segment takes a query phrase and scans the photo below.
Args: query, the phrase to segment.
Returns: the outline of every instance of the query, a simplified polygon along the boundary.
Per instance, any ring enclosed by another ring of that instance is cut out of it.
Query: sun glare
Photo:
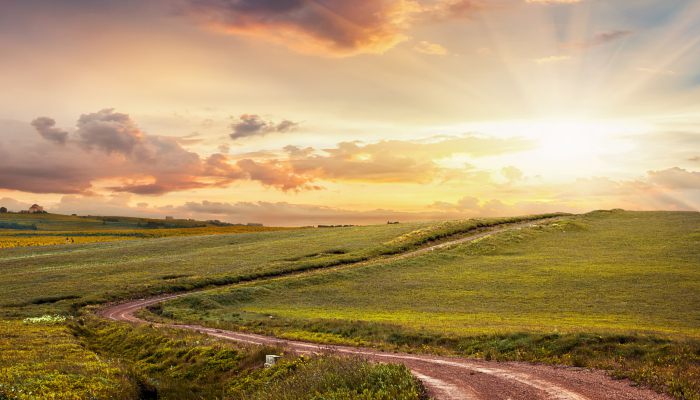
[[[560,118],[485,122],[461,127],[451,130],[507,138],[523,138],[531,142],[531,148],[519,153],[487,157],[478,161],[479,166],[494,169],[499,169],[506,165],[521,165],[530,175],[545,174],[550,177],[563,178],[577,177],[583,171],[596,173],[605,171],[606,165],[605,160],[631,150],[633,146],[631,138],[636,136],[643,135],[651,131],[651,125],[641,120],[625,120],[574,118]],[[469,160],[456,158],[449,161],[452,165]]]

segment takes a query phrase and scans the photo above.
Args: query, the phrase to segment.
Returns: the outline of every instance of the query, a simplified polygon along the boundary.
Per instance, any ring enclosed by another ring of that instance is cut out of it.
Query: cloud
[[[574,4],[582,2],[582,0],[525,0],[525,3],[532,4],[546,5],[561,4]]]
[[[18,201],[12,198],[4,197],[0,199],[0,207],[6,207],[9,211],[13,212],[17,212],[21,210],[25,210],[29,208],[32,204]]]
[[[564,46],[565,48],[584,49],[600,46],[623,38],[629,36],[634,32],[627,30],[612,30],[605,32],[599,33],[587,40],[583,41],[570,43]]]
[[[565,55],[559,55],[555,56],[550,56],[539,58],[534,59],[533,61],[538,64],[549,64],[560,63],[565,62],[571,60],[571,56]]]
[[[286,163],[275,160],[261,163],[250,159],[244,159],[237,162],[237,166],[246,173],[249,179],[261,182],[267,185],[276,187],[284,191],[293,190],[317,190],[322,188],[320,186],[309,184],[313,178],[300,173]]]
[[[259,136],[263,136],[272,133],[279,133],[290,132],[298,127],[298,123],[288,120],[283,120],[279,123],[275,123],[263,120],[260,116],[253,114],[244,114],[239,117],[238,121],[233,123],[231,126],[232,132],[229,136],[235,140],[248,137]]]
[[[652,75],[667,76],[672,76],[677,75],[677,72],[667,69],[663,69],[644,67],[639,67],[638,66],[637,71],[645,73]]]
[[[34,119],[31,123],[35,128],[41,136],[47,140],[52,141],[59,144],[65,144],[68,138],[69,133],[65,131],[55,128],[55,120],[47,117],[41,117]]]
[[[109,153],[114,152],[125,154],[131,154],[135,147],[143,143],[144,135],[127,114],[117,113],[112,109],[104,109],[95,113],[85,114],[81,115],[77,123],[77,128],[76,133],[79,143],[89,149],[98,149]]]
[[[158,195],[174,191],[211,187],[223,187],[240,180],[250,180],[284,190],[297,190],[314,188],[305,179],[295,175],[288,166],[275,162],[258,163],[251,160],[236,160],[227,155],[216,153],[204,159],[196,153],[187,150],[173,137],[145,134],[127,114],[118,113],[111,109],[105,109],[94,113],[82,115],[77,122],[75,132],[67,137],[62,146],[57,146],[55,140],[49,139],[49,143],[33,140],[32,136],[18,132],[13,135],[18,141],[12,148],[0,146],[0,188],[39,193],[83,194],[94,190],[93,184],[103,181],[113,183],[106,189],[116,192],[125,192],[146,195]],[[45,129],[46,123],[34,123],[35,129]]]
[[[529,142],[520,138],[500,139],[468,135],[459,137],[445,136],[432,138],[428,141],[416,141],[386,140],[375,143],[363,144],[356,142],[341,142],[334,148],[328,148],[318,152],[310,148],[302,149],[291,146],[285,148],[290,157],[289,163],[297,173],[317,179],[336,181],[356,181],[390,183],[425,183],[450,175],[451,171],[440,166],[436,161],[457,154],[462,154],[477,157],[495,155],[526,150],[533,145]]]
[[[387,209],[378,209],[361,211],[308,204],[293,204],[285,202],[245,202],[231,203],[206,201],[196,202],[188,202],[181,206],[173,208],[168,212],[207,219],[220,219],[232,222],[259,222],[268,225],[279,225],[296,226],[326,224],[381,224],[387,221],[417,221],[457,219],[478,216],[495,216],[518,215],[558,211],[559,205],[537,202],[508,205],[496,200],[487,201],[482,205],[472,204],[473,199],[464,198],[454,207],[443,207],[437,206],[427,207],[422,211],[402,211]]]
[[[691,189],[700,190],[700,172],[690,171],[677,167],[667,169],[658,171],[649,171],[648,173],[650,181],[661,186],[672,189]]]
[[[440,44],[432,43],[425,41],[420,41],[414,46],[414,50],[421,53],[425,54],[434,55],[448,55],[448,50]]]
[[[414,183],[475,179],[474,171],[441,166],[439,160],[458,154],[477,157],[521,151],[531,147],[532,143],[519,138],[501,139],[471,135],[457,136],[438,136],[420,140],[386,140],[374,143],[343,142],[334,147],[320,149],[286,146],[283,150],[263,151],[235,155],[215,153],[205,157],[184,148],[177,138],[143,132],[129,115],[108,108],[97,112],[80,115],[74,131],[60,143],[41,135],[27,135],[19,132],[14,136],[19,142],[15,144],[0,144],[0,188],[40,193],[86,194],[105,191],[146,195],[161,195],[169,192],[206,188],[225,187],[240,181],[251,181],[283,191],[318,190],[323,182]],[[244,115],[236,133],[241,137],[289,130],[296,124],[287,120],[274,124],[256,116]],[[57,128],[49,120],[35,125],[35,129]]]
[[[381,53],[407,39],[405,32],[413,23],[453,18],[462,18],[472,15],[478,8],[479,2],[467,0],[436,0],[427,4],[412,0],[327,0],[323,1],[291,0],[185,0],[183,12],[212,29],[229,34],[254,36],[282,44],[296,51],[331,56],[347,56],[365,53]]]
[[[516,167],[512,166],[508,166],[501,169],[501,173],[509,182],[513,182],[518,181],[522,179],[524,175],[522,171]]]

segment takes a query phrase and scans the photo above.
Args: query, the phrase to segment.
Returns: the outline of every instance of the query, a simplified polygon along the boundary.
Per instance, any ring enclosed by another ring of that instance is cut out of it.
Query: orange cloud
[[[313,149],[301,149],[291,146],[284,149],[290,154],[289,162],[297,173],[320,179],[340,181],[423,183],[429,182],[449,174],[450,171],[439,166],[435,161],[456,154],[464,154],[476,157],[500,154],[525,150],[531,146],[530,142],[520,139],[499,139],[474,136],[464,136],[462,137],[437,137],[428,142],[418,141],[387,140],[363,145],[356,142],[342,142],[335,148],[323,149],[322,153],[316,154]]]
[[[427,5],[415,0],[328,0],[324,1],[292,0],[279,1],[247,0],[228,1],[220,0],[188,0],[185,9],[186,13],[213,29],[230,34],[255,36],[284,45],[299,52],[335,56],[347,56],[364,53],[382,53],[408,38],[405,32],[415,21],[427,21],[470,16],[478,7],[477,1],[465,0],[435,0]]]
[[[0,146],[0,188],[39,193],[85,194],[95,190],[94,185],[99,182],[108,182],[107,190],[145,195],[159,195],[170,192],[212,187],[225,187],[237,181],[252,181],[284,191],[316,190],[321,188],[315,181],[356,181],[376,183],[427,183],[437,180],[453,180],[465,175],[463,169],[453,170],[439,165],[439,160],[459,153],[475,157],[525,150],[532,144],[522,139],[500,139],[476,136],[442,136],[420,141],[386,140],[375,143],[342,142],[333,148],[319,149],[286,146],[283,152],[258,152],[235,155],[216,153],[204,158],[184,148],[178,138],[144,133],[128,114],[105,109],[80,116],[72,132],[60,130],[50,118],[38,118],[33,125],[39,135],[26,132],[27,126],[13,135],[13,148]],[[252,118],[255,129],[268,127],[268,123],[258,124],[259,119]],[[53,133],[60,133],[60,141]]]
[[[414,50],[421,53],[425,54],[434,55],[447,55],[448,51],[445,47],[439,44],[427,42],[428,41],[420,41],[414,46]]]
[[[11,146],[0,144],[0,188],[37,193],[85,194],[91,191],[95,182],[106,181],[121,183],[107,188],[115,192],[126,192],[147,195],[158,195],[174,191],[208,187],[223,187],[237,180],[252,180],[284,190],[312,189],[307,178],[296,175],[289,165],[272,161],[261,163],[250,160],[233,160],[228,156],[216,153],[203,160],[199,154],[186,150],[176,138],[148,134],[142,131],[128,114],[118,113],[109,108],[93,113],[85,114],[80,117],[72,134],[55,128],[53,120],[45,117],[36,119],[33,124],[39,135],[33,134],[24,127],[8,132],[8,142]]]

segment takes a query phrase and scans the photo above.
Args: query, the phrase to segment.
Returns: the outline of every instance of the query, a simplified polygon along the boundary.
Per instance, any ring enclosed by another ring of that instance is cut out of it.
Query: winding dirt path
[[[152,326],[191,330],[218,338],[247,344],[281,346],[302,354],[327,352],[361,356],[374,361],[392,363],[400,363],[406,365],[428,390],[430,396],[439,399],[501,400],[667,400],[672,398],[635,386],[625,380],[613,380],[601,371],[593,371],[579,368],[538,365],[519,362],[499,362],[462,358],[387,352],[357,347],[318,344],[282,339],[255,334],[222,330],[195,325],[153,323]],[[107,319],[137,323],[150,323],[135,316],[135,312],[145,307],[187,295],[190,293],[181,293],[136,300],[109,306],[98,313]],[[409,257],[471,241],[506,230],[525,227],[551,221],[541,220],[531,222],[505,225],[475,233],[465,237],[383,259],[383,261]]]

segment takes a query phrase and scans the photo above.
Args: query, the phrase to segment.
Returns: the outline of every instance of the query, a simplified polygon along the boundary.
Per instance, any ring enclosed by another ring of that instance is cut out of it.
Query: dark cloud
[[[272,133],[282,133],[292,131],[298,127],[298,123],[288,120],[284,120],[278,123],[263,120],[260,116],[253,114],[244,114],[239,117],[237,122],[234,122],[231,126],[232,132],[229,136],[235,140],[248,137],[266,135]]]
[[[628,36],[634,32],[627,30],[612,30],[605,32],[599,33],[587,40],[578,42],[570,43],[564,46],[570,48],[584,49],[598,46],[603,45],[607,43],[615,41]]]
[[[104,109],[95,113],[85,114],[81,115],[77,123],[77,129],[76,133],[81,144],[90,149],[96,148],[108,152],[116,152],[126,154],[131,154],[135,147],[141,143],[144,135],[127,114],[119,113],[115,113],[113,109]]]
[[[85,194],[94,189],[93,184],[100,181],[120,182],[107,188],[115,192],[125,192],[146,195],[158,195],[174,191],[211,187],[222,187],[239,180],[251,180],[283,190],[297,190],[318,188],[309,184],[308,178],[296,174],[294,170],[283,161],[267,160],[261,162],[250,159],[237,159],[218,153],[203,159],[197,154],[182,147],[178,138],[147,134],[141,131],[128,114],[118,113],[111,109],[105,109],[94,113],[84,114],[79,118],[74,135],[66,135],[67,139],[59,146],[42,141],[35,140],[20,131],[12,135],[16,143],[0,143],[0,188],[42,193]],[[56,129],[49,118],[33,123],[35,129]],[[282,124],[282,129],[288,129],[288,125]]]
[[[298,51],[340,56],[362,53],[381,53],[407,38],[404,33],[408,26],[417,21],[464,17],[473,14],[480,2],[465,0],[437,0],[425,3],[408,0],[330,0],[318,1],[296,0],[185,0],[183,9],[185,13],[199,20],[209,27],[226,33],[253,35],[284,44]]]
[[[59,144],[65,144],[68,138],[68,132],[62,130],[55,127],[55,120],[47,117],[39,117],[32,121],[31,125],[35,127],[35,128],[41,136],[47,140],[55,142]]]

